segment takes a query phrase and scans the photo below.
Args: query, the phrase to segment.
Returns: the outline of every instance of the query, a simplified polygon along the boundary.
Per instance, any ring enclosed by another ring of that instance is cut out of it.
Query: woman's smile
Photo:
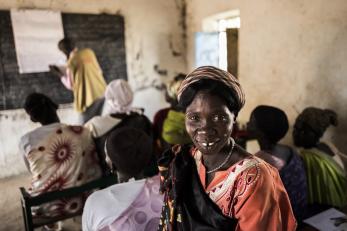
[[[210,147],[216,144],[216,142],[217,144],[219,140],[218,140],[214,142],[202,142],[202,146],[206,147]]]
[[[202,149],[205,150],[209,152],[213,150],[215,150],[216,146],[217,148],[220,142],[222,140],[218,138],[219,139],[212,140],[214,141],[210,140],[204,140],[198,141],[200,140],[195,140],[195,142],[194,143],[200,148],[198,149]]]

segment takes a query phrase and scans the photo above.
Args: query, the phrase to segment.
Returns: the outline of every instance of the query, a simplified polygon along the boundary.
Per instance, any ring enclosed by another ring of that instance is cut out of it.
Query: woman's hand
[[[49,69],[52,74],[58,77],[61,77],[65,75],[65,74],[58,66],[54,65],[49,65]]]

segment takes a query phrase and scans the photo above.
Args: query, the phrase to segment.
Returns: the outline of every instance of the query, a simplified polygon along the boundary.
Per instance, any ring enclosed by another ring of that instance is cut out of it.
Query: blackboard
[[[63,13],[62,17],[64,32],[65,36],[74,40],[79,48],[89,47],[94,50],[104,74],[107,83],[112,80],[120,78],[127,79],[125,54],[124,27],[124,21],[123,17],[119,15],[96,14],[69,14]],[[10,15],[10,11],[0,11],[0,110],[22,108],[25,99],[27,95],[33,92],[40,92],[46,94],[59,104],[70,103],[73,101],[72,94],[69,90],[65,89],[59,79],[48,72],[39,73],[19,74]]]

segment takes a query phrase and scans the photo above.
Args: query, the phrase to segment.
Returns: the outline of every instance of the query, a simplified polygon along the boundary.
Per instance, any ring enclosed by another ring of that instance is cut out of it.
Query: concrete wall
[[[170,80],[177,73],[186,71],[186,52],[183,26],[181,16],[184,12],[184,2],[180,0],[105,0],[53,0],[49,1],[43,0],[22,0],[18,1],[0,0],[0,9],[22,8],[37,9],[49,9],[73,13],[101,13],[120,14],[124,16],[125,22],[125,36],[126,56],[128,79],[135,92],[134,106],[145,107],[145,112],[151,120],[155,112],[160,108],[166,106],[162,91],[158,90],[159,85]],[[24,171],[24,165],[20,157],[16,155],[17,151],[17,144],[20,136],[29,131],[35,126],[28,119],[23,110],[12,110],[10,111],[1,111],[0,124],[0,178],[6,176],[18,173]],[[62,122],[66,122],[75,121],[71,107],[67,109],[63,109]]]
[[[347,152],[347,90],[345,90],[347,83],[347,2],[343,0],[333,0],[328,2],[323,0],[286,1],[264,0],[255,1],[245,0],[216,0],[212,3],[207,0],[187,0],[187,54],[188,70],[192,69],[194,65],[194,33],[202,30],[202,22],[205,18],[219,13],[236,9],[240,9],[241,25],[239,36],[239,78],[246,94],[246,104],[239,118],[242,122],[248,120],[251,110],[261,103],[280,107],[286,111],[292,125],[298,113],[308,106],[314,106],[333,109],[338,113],[340,125],[336,128],[330,128],[327,137],[332,139],[342,151]],[[291,143],[291,135],[287,134],[285,142]]]

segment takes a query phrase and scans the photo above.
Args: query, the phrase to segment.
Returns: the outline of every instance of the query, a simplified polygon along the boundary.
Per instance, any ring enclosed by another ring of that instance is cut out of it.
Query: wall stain
[[[173,43],[173,38],[171,34],[169,37],[169,47],[173,56],[175,57],[183,55],[181,53],[181,52],[175,50]]]
[[[141,55],[141,52],[140,51],[136,53],[136,60],[139,60]]]
[[[187,46],[187,7],[186,0],[175,0],[176,8],[178,9],[179,13],[179,21],[178,23],[181,28],[182,32],[182,39],[184,47],[184,50],[186,50]]]
[[[162,91],[166,89],[166,88],[165,84],[158,82],[158,80],[154,79],[148,84],[145,84],[137,88],[136,87],[136,92],[142,91],[148,89],[153,88],[157,90]]]
[[[154,68],[154,69],[159,75],[163,76],[167,76],[168,72],[166,69],[160,69],[158,64],[155,64],[153,68]]]
[[[9,116],[4,114],[0,114],[0,121],[2,118],[7,119],[9,118]]]

